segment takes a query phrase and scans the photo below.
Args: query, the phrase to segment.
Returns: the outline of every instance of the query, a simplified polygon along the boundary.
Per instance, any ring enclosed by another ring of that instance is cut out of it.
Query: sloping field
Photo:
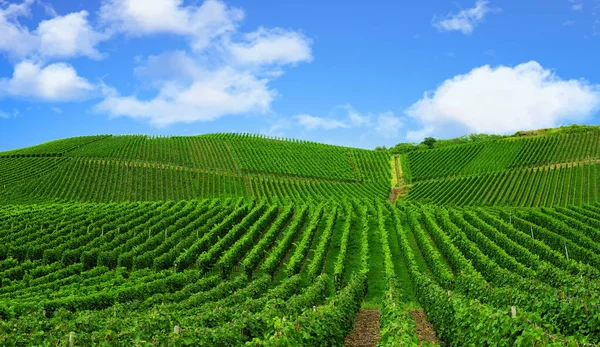
[[[0,186],[0,203],[28,203],[57,201],[81,201],[104,202],[195,199],[218,197],[258,197],[270,199],[321,200],[346,196],[361,198],[385,198],[389,192],[389,159],[386,153],[305,142],[287,141],[248,135],[217,134],[195,137],[98,136],[61,140],[25,149],[0,153],[0,171],[11,172],[0,178],[0,184],[11,183],[6,187]]]
[[[407,199],[415,201],[425,201],[438,204],[455,205],[502,205],[528,207],[581,205],[600,201],[599,193],[600,175],[597,170],[600,163],[600,128],[590,128],[584,132],[555,134],[525,138],[509,138],[476,144],[464,145],[414,152],[402,156],[403,169],[406,181],[411,183]]]
[[[600,344],[600,207],[596,136],[595,132],[520,139],[420,151],[394,158],[388,153],[247,135],[221,134],[192,137],[99,136],[68,139],[0,154],[0,346],[58,345],[323,346],[343,345],[420,346],[430,345],[467,346],[590,346]],[[446,159],[456,151],[455,161]]]

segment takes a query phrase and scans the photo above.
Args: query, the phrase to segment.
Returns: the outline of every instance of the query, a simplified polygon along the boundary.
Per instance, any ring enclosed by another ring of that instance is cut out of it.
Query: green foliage
[[[27,203],[61,201],[86,201],[99,202],[149,200],[158,201],[221,197],[257,197],[269,199],[284,198],[306,201],[310,199],[325,200],[333,198],[341,200],[347,194],[360,198],[384,197],[388,194],[390,173],[387,153],[306,142],[291,141],[233,134],[216,134],[192,137],[102,136],[66,139],[16,151],[0,153],[0,203]]]
[[[0,181],[8,185],[0,190],[0,345],[88,345],[254,345],[342,345],[361,307],[380,310],[380,345],[385,346],[429,345],[417,336],[417,326],[409,310],[422,308],[443,345],[587,346],[600,343],[600,206],[596,204],[600,185],[597,162],[599,134],[596,129],[574,127],[565,131],[522,134],[521,139],[477,135],[404,147],[400,160],[404,183],[413,182],[406,200],[390,203],[390,150],[370,151],[245,134],[218,134],[193,137],[118,136],[69,139],[32,148],[20,153],[0,154]],[[531,210],[501,205],[543,207]],[[447,205],[424,204],[428,200]]]

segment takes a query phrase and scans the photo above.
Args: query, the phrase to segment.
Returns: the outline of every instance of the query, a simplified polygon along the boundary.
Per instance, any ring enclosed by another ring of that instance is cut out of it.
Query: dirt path
[[[345,346],[354,347],[367,347],[376,346],[379,341],[380,335],[380,310],[361,310],[358,314],[353,329],[346,338],[345,342]]]
[[[417,310],[410,310],[409,312],[412,316],[416,323],[417,335],[421,342],[430,342],[434,344],[440,344],[440,341],[437,337],[433,328],[432,324],[428,321],[425,313],[423,309],[419,309]]]
[[[402,171],[398,155],[393,155],[393,168],[395,175],[395,182],[393,182],[394,187],[392,187],[389,196],[389,200],[392,204],[408,192],[408,186],[404,182]]]

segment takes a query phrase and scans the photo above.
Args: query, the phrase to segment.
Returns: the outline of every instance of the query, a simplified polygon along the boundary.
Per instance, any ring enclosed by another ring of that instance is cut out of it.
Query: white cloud
[[[61,108],[56,107],[52,107],[51,110],[56,113],[58,114],[62,114],[63,112]]]
[[[572,5],[571,4],[571,9],[574,11],[579,11],[583,10],[583,5],[580,0],[569,0],[569,1]]]
[[[30,15],[30,5],[34,1],[30,0],[19,4],[11,3],[3,8],[3,2],[0,2],[0,34],[0,51],[3,51],[13,56],[19,57],[24,56],[32,52],[37,43],[36,37],[30,33],[27,28],[19,23],[17,19],[20,17]]]
[[[406,140],[409,142],[417,143],[421,142],[424,138],[429,136],[433,134],[435,130],[435,129],[430,127],[426,127],[421,129],[415,130],[408,130],[406,134]]]
[[[219,0],[206,0],[202,4],[185,6],[181,0],[106,0],[101,7],[100,15],[103,22],[111,28],[135,36],[168,33],[190,39],[190,49],[164,53],[144,58],[138,58],[135,73],[146,89],[156,90],[156,96],[149,98],[141,98],[136,95],[124,96],[111,90],[111,95],[97,105],[96,110],[112,116],[124,116],[148,120],[157,127],[179,122],[187,123],[213,120],[222,116],[252,113],[266,113],[279,93],[269,86],[270,82],[282,75],[284,66],[312,60],[311,41],[299,32],[289,30],[260,28],[253,32],[244,34],[238,31],[237,25],[243,17],[243,11],[228,7]]]
[[[51,17],[55,17],[58,16],[58,15],[54,8],[51,4],[43,2],[44,1],[38,0],[36,2],[38,6],[42,7],[43,8],[46,15]]]
[[[342,107],[347,110],[349,119],[351,124],[356,127],[360,127],[369,126],[371,125],[371,118],[368,116],[361,115],[358,111],[348,104],[343,106]]]
[[[562,26],[571,26],[575,24],[576,22],[573,20],[569,20],[564,22],[563,21]]]
[[[312,60],[311,47],[311,41],[302,34],[298,32],[288,31],[278,28],[269,30],[261,27],[257,31],[244,35],[244,41],[239,43],[229,43],[228,48],[237,61],[246,64],[293,64]]]
[[[159,91],[157,96],[149,100],[141,100],[134,96],[109,96],[95,107],[97,111],[105,112],[112,116],[127,116],[135,118],[148,120],[156,126],[164,126],[179,122],[187,123],[212,120],[225,115],[233,115],[251,112],[266,112],[277,93],[268,87],[268,80],[258,78],[251,74],[227,67],[214,71],[205,71],[203,76],[186,87],[174,82],[165,83]]]
[[[2,1],[0,4],[0,50],[17,59],[30,58],[40,59],[67,58],[78,56],[86,56],[96,59],[101,58],[100,53],[93,47],[99,42],[106,39],[109,35],[99,33],[92,28],[87,19],[88,13],[84,11],[68,14],[64,16],[56,16],[52,19],[41,21],[35,31],[31,31],[19,22],[19,17],[30,17],[30,10],[33,0],[29,0],[19,4],[12,3],[2,9]]]
[[[97,43],[107,38],[107,35],[101,34],[95,31],[87,21],[88,11],[82,11],[62,16],[58,16],[54,18],[40,22],[35,33],[39,39],[39,52],[42,57],[65,58],[77,56],[86,56],[95,59],[101,58],[101,54],[94,48]]]
[[[115,30],[134,36],[140,36],[148,34],[168,33],[190,37],[195,50],[201,50],[207,47],[213,39],[228,32],[234,32],[237,23],[244,17],[243,11],[235,8],[228,8],[223,2],[216,0],[206,0],[199,6],[192,5],[184,6],[182,0],[104,0],[100,10],[100,17],[101,21]]]
[[[294,127],[294,121],[290,118],[281,118],[274,121],[272,121],[268,127],[261,129],[260,133],[266,135],[270,136],[285,137],[286,131]]]
[[[21,98],[28,98],[46,101],[52,101],[61,102],[79,100],[89,97],[96,88],[85,79],[79,76],[75,70],[71,65],[63,63],[55,63],[44,67],[30,61],[23,61],[15,66],[13,75],[11,79],[4,78],[0,79],[0,96],[5,95]]]
[[[475,27],[477,27],[483,21],[485,16],[489,13],[501,10],[499,9],[488,7],[489,1],[481,0],[476,0],[475,7],[463,10],[455,14],[450,13],[444,18],[433,17],[432,25],[440,31],[460,31],[464,34],[468,35],[472,33]]]
[[[202,77],[205,71],[194,58],[184,51],[174,51],[172,52],[165,52],[155,56],[151,56],[144,60],[140,58],[139,65],[134,69],[135,75],[144,82],[159,87],[170,81],[177,81],[180,83],[192,83],[193,81]]]
[[[301,114],[293,117],[298,121],[298,125],[310,130],[318,129],[331,130],[341,128],[348,128],[349,125],[339,120],[335,119],[319,117],[314,116],[307,114]]]
[[[301,114],[285,118],[280,118],[271,122],[269,127],[262,129],[261,133],[273,136],[285,136],[290,132],[296,133],[299,128],[309,131],[320,130],[345,132],[353,137],[363,140],[370,137],[376,138],[393,139],[399,139],[401,128],[404,122],[391,111],[374,114],[370,113],[365,115],[360,114],[353,106],[349,104],[335,106],[333,112],[327,117],[320,117],[307,114]],[[338,113],[341,109],[345,112],[342,114]]]
[[[563,122],[584,120],[600,108],[600,86],[590,84],[584,80],[564,80],[533,60],[514,67],[500,66],[492,68],[488,65],[476,68],[464,75],[459,75],[445,81],[432,93],[426,92],[423,98],[406,110],[406,114],[420,122],[423,128],[412,132],[413,140],[419,135],[453,136],[448,129],[458,129],[479,133],[511,133],[519,130],[558,126]]]
[[[400,129],[404,123],[400,119],[393,114],[395,113],[389,112],[380,113],[377,117],[375,128],[376,132],[381,135],[385,138],[398,138],[399,136]]]

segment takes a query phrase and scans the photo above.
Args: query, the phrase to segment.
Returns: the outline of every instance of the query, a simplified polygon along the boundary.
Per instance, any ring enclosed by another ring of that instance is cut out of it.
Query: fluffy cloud
[[[425,136],[450,136],[447,129],[460,129],[464,131],[480,133],[509,133],[521,130],[556,126],[564,122],[581,121],[590,116],[600,108],[600,86],[590,84],[584,80],[564,80],[535,61],[531,61],[514,67],[500,66],[496,67],[484,66],[476,68],[466,74],[456,76],[445,81],[433,92],[426,92],[423,98],[412,105],[405,113],[422,124],[423,128],[408,134],[411,140],[418,140]]]
[[[145,83],[150,84],[156,87],[160,87],[171,81],[177,81],[184,84],[191,83],[196,79],[203,78],[204,70],[195,59],[184,51],[172,51],[149,57],[134,69],[135,74],[139,79]]]
[[[101,58],[101,54],[95,49],[95,45],[102,40],[107,38],[107,35],[96,32],[90,25],[87,19],[88,15],[88,11],[82,11],[62,16],[58,16],[54,18],[40,22],[35,34],[39,39],[39,52],[42,57],[65,58],[76,56],[85,56],[96,59]]]
[[[6,78],[0,79],[0,96],[5,95],[16,97],[35,99],[45,101],[64,102],[84,99],[90,96],[96,88],[86,80],[78,75],[73,67],[64,63],[55,63],[44,67],[35,63],[28,61],[23,61],[15,66],[14,72],[12,78],[8,79]]]
[[[294,116],[300,126],[310,130],[318,129],[331,130],[341,128],[348,128],[349,125],[339,120],[335,119],[319,117],[314,116],[307,114],[302,114]]]
[[[167,52],[140,60],[134,73],[146,87],[156,91],[156,96],[149,98],[141,98],[136,95],[111,95],[97,105],[96,110],[114,116],[125,116],[148,120],[157,127],[179,122],[187,123],[212,120],[222,116],[250,113],[266,113],[278,92],[269,87],[269,83],[283,73],[284,66],[312,60],[311,41],[301,33],[289,30],[260,28],[252,33],[240,33],[236,27],[244,15],[241,10],[228,7],[218,0],[206,0],[200,5],[184,6],[181,0],[108,0],[103,3],[101,10],[102,21],[114,30],[137,36],[161,33],[168,33],[190,38],[190,50]]]
[[[19,18],[29,16],[33,0],[29,0],[19,4],[12,3],[2,9],[2,3],[0,2],[0,50],[17,59],[30,58],[41,59],[68,58],[78,56],[86,56],[96,59],[102,57],[94,47],[97,43],[109,37],[96,31],[88,23],[88,14],[85,10],[63,16],[57,16],[51,19],[40,22],[36,30],[31,31],[19,22]]]
[[[108,97],[96,106],[96,110],[107,113],[112,116],[127,116],[135,118],[148,120],[156,126],[163,126],[179,122],[187,123],[212,120],[225,115],[232,115],[250,112],[265,112],[269,109],[269,105],[277,94],[267,86],[268,80],[258,79],[253,75],[226,67],[216,71],[204,71],[202,78],[196,79],[189,85],[183,86],[173,82],[167,82],[161,88],[157,96],[149,100],[141,100],[133,96],[112,96]]]
[[[475,5],[475,7],[463,10],[455,14],[451,13],[443,18],[433,17],[432,25],[440,31],[460,31],[464,34],[468,35],[472,33],[475,27],[476,27],[483,21],[485,16],[489,13],[499,11],[499,9],[492,8],[488,6],[489,2],[484,0],[478,0]]]
[[[30,33],[27,27],[21,25],[17,19],[22,16],[26,16],[30,14],[30,5],[34,1],[30,0],[20,4],[11,3],[3,8],[3,3],[0,1],[0,34],[0,50],[16,57],[21,57],[31,53],[37,44],[37,40],[35,36]]]
[[[239,43],[232,43],[228,45],[228,49],[233,55],[237,61],[246,64],[291,64],[313,60],[310,47],[311,41],[299,32],[287,31],[278,28],[270,30],[261,28],[258,31],[244,35],[244,40]]]
[[[320,130],[323,131],[335,131],[347,134],[352,138],[358,137],[362,141],[367,138],[399,139],[401,128],[404,124],[401,118],[396,116],[393,112],[389,111],[376,114],[371,113],[362,115],[350,104],[335,106],[327,117],[320,117],[307,114],[302,114],[286,118],[281,118],[271,121],[270,126],[261,130],[261,133],[272,136],[285,136],[292,132],[297,133],[291,136],[298,136],[297,129],[304,129],[308,131]]]
[[[206,0],[199,6],[194,5],[184,6],[182,0],[105,0],[102,5],[100,11],[101,21],[115,30],[135,36],[160,33],[169,33],[191,37],[193,48],[199,50],[206,48],[213,39],[228,32],[234,32],[237,23],[244,17],[243,11],[235,8],[229,8],[219,0]]]

